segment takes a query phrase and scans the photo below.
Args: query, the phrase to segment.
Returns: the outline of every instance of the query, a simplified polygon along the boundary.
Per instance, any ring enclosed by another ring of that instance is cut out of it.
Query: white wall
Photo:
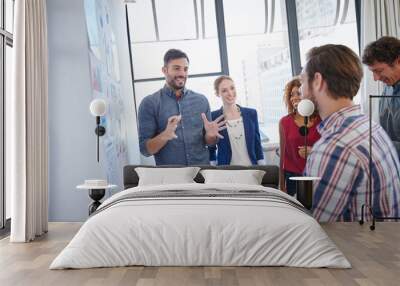
[[[95,118],[90,115],[89,105],[92,98],[91,94],[87,35],[83,0],[47,0],[48,29],[49,69],[49,138],[50,147],[49,154],[49,221],[82,221],[86,219],[90,200],[86,191],[78,191],[75,187],[86,179],[95,178],[106,178],[105,169],[100,158],[100,165],[96,160]],[[123,1],[110,0],[111,16],[115,28],[114,30],[117,40],[120,63],[121,85],[121,91],[126,99],[127,106],[131,106],[132,113],[127,115],[133,117],[127,120],[129,159],[130,163],[135,164],[140,162],[137,136],[136,119],[134,111],[131,76],[129,64],[129,57]]]

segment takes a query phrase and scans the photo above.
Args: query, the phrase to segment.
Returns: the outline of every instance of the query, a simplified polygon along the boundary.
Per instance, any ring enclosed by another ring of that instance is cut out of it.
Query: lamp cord
[[[97,162],[99,162],[99,135],[97,131]],[[97,125],[97,130],[99,130],[99,125]]]
[[[100,129],[99,131],[100,127],[100,116],[97,116],[96,119],[97,129],[96,127],[97,141],[97,162],[99,162],[99,133]]]
[[[306,116],[304,117],[305,131],[305,137],[304,135],[305,139],[305,159],[307,162],[307,141],[308,129],[307,124],[308,126],[308,116]]]

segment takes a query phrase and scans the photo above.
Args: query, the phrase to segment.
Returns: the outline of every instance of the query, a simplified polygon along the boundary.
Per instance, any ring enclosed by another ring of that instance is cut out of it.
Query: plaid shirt
[[[334,113],[319,124],[318,130],[322,138],[315,144],[307,160],[305,175],[321,177],[321,180],[314,182],[313,212],[316,219],[320,221],[353,221],[360,218],[362,204],[369,204],[369,118],[361,113],[360,106],[356,105],[344,108]],[[372,186],[373,194],[372,198],[373,210],[376,216],[399,216],[400,182],[400,163],[393,145],[390,139],[383,129],[377,123],[372,123]],[[368,212],[366,218],[370,218]]]

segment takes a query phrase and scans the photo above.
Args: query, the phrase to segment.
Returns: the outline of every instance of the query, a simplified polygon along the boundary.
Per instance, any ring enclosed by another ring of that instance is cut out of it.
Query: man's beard
[[[318,109],[318,105],[315,95],[311,89],[310,87],[308,90],[308,94],[307,99],[308,99],[312,101],[314,105],[316,110]]]
[[[168,81],[168,85],[173,89],[176,90],[180,90],[184,88],[186,83],[186,78],[182,77],[175,77],[173,78]],[[175,80],[177,79],[182,79],[183,83],[181,86],[180,86],[176,84],[175,85]]]

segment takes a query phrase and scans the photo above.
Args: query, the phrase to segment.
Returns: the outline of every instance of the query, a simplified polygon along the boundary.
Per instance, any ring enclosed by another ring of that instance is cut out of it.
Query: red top
[[[305,146],[305,137],[301,135],[299,131],[299,127],[297,126],[293,115],[289,114],[281,119],[285,141],[285,145],[283,167],[284,170],[295,173],[302,174],[305,168],[306,160],[300,157],[299,152],[299,146]],[[316,127],[318,126],[321,121],[319,116],[313,121],[313,126],[309,128],[309,131],[307,135],[307,146],[313,146],[315,142],[319,140],[321,136],[318,132]]]

